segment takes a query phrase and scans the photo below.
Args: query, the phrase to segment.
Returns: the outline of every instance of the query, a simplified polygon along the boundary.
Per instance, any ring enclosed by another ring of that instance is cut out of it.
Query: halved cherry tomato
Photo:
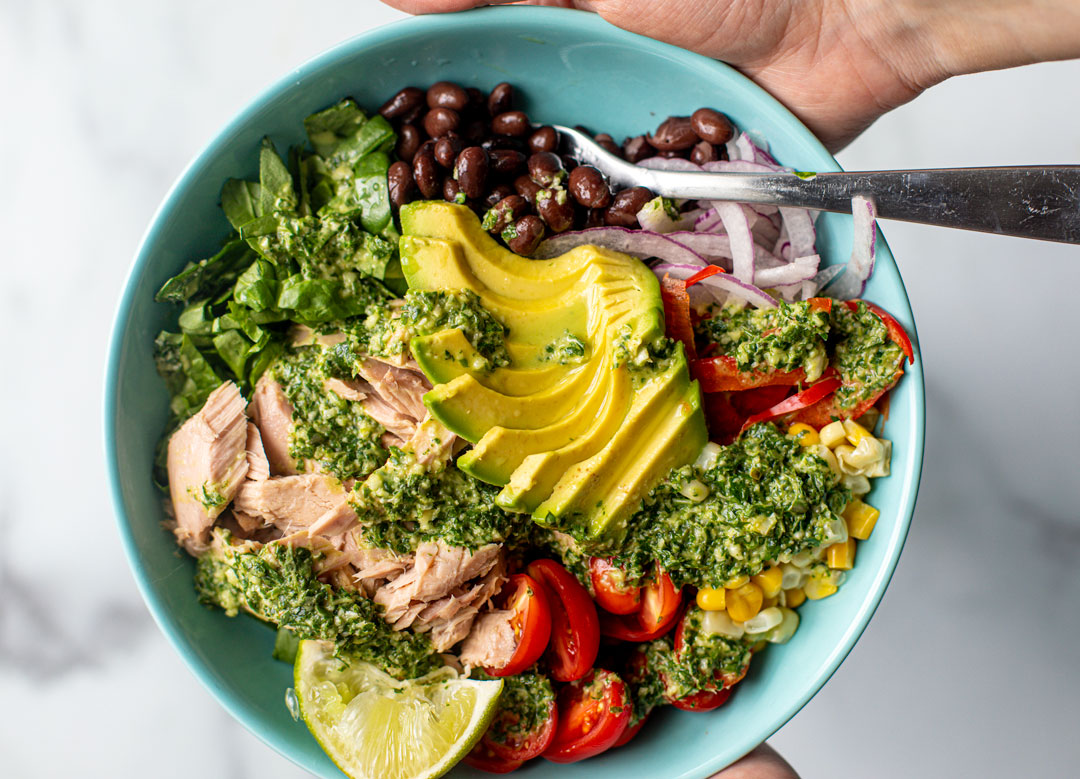
[[[498,669],[484,668],[487,674],[498,677],[516,675],[532,665],[543,653],[548,643],[551,631],[551,615],[545,592],[533,578],[526,574],[519,573],[512,576],[504,586],[498,599],[502,607],[512,611],[511,624],[518,643],[508,665]]]
[[[547,718],[536,728],[527,733],[515,733],[513,727],[518,721],[517,715],[512,711],[500,709],[491,725],[480,742],[485,750],[492,755],[508,762],[523,762],[538,756],[550,746],[556,731],[558,720],[558,710],[556,702],[552,700]]]
[[[681,616],[682,604],[680,591],[676,589],[667,573],[659,572],[658,577],[651,583],[642,588],[642,609],[636,614],[622,615],[602,614],[600,628],[603,635],[620,640],[632,642],[643,642],[652,640],[666,634],[675,626]]]
[[[654,632],[674,623],[678,617],[682,603],[680,590],[676,589],[669,575],[658,568],[656,579],[642,589],[642,606],[638,616],[643,629],[650,632]]]
[[[813,297],[806,300],[811,310],[818,310],[827,312],[831,312],[833,303],[833,299],[825,297]]]
[[[689,298],[684,281],[672,278],[666,273],[661,282],[661,293],[665,316],[666,331],[669,336],[683,343],[687,359],[692,361],[697,357],[692,324],[690,317]]]
[[[703,690],[684,697],[670,701],[674,707],[684,711],[704,712],[713,710],[725,703],[730,695],[730,688],[722,688],[717,690]]]
[[[474,768],[491,773],[504,774],[512,772],[521,767],[525,761],[519,760],[508,760],[495,754],[481,741],[468,753],[463,757],[463,762]]]
[[[613,748],[617,748],[623,746],[628,743],[638,734],[649,717],[645,716],[640,719],[635,725],[628,726],[619,739],[614,745]]]
[[[904,329],[895,318],[883,309],[875,304],[864,300],[854,300],[844,302],[850,311],[856,311],[858,302],[863,302],[868,308],[880,318],[886,327],[890,339],[900,346],[909,363],[913,362],[914,357],[913,348],[909,337]]]
[[[707,393],[725,391],[736,391],[774,385],[782,385],[791,386],[806,380],[805,371],[801,368],[791,371],[755,371],[743,372],[738,369],[735,358],[728,355],[693,360],[690,364],[692,376],[698,380],[702,391]]]
[[[841,384],[841,380],[837,378],[825,378],[797,394],[787,398],[774,406],[764,411],[747,418],[743,425],[743,430],[756,423],[766,421],[813,406],[833,393]]]
[[[704,692],[718,692],[728,690],[744,678],[748,670],[748,664],[738,671],[725,673],[718,670],[714,675],[714,680],[704,685]],[[673,647],[676,661],[680,661],[685,645],[685,626],[688,619],[684,618],[680,621],[674,636]],[[714,703],[713,709],[727,700],[726,695],[721,699],[703,697],[693,702],[697,694],[685,697],[683,702],[691,702],[697,705],[691,710],[700,711],[706,710],[703,706]],[[679,706],[673,701],[669,701],[674,705]]]
[[[529,563],[527,573],[545,589],[551,617],[552,627],[547,655],[551,678],[560,682],[569,682],[584,677],[594,665],[599,649],[600,638],[599,621],[596,608],[586,589],[560,563],[550,559],[542,559]]]
[[[576,762],[599,754],[615,745],[627,728],[632,712],[626,685],[617,674],[603,669],[595,669],[588,676],[564,686],[558,695],[559,719],[554,741],[543,754],[544,759],[559,763]]]
[[[590,559],[590,576],[596,602],[602,608],[611,614],[630,614],[639,610],[641,602],[640,587],[626,586],[621,570],[608,559],[594,557]]]
[[[685,280],[684,286],[685,290],[711,276],[725,272],[723,269],[715,265],[708,265]]]

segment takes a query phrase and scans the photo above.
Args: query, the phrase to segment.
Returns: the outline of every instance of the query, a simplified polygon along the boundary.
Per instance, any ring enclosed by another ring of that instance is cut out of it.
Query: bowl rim
[[[243,128],[261,107],[308,72],[325,67],[365,47],[408,38],[417,33],[457,30],[479,16],[512,15],[515,23],[527,20],[546,27],[568,24],[679,62],[690,67],[721,70],[741,81],[765,110],[779,113],[831,162],[830,168],[838,171],[842,168],[815,135],[781,103],[761,87],[725,63],[615,27],[593,13],[546,6],[492,6],[450,14],[417,16],[391,22],[345,39],[303,62],[264,87],[210,137],[175,179],[152,216],[127,269],[123,290],[114,310],[104,378],[103,408],[104,448],[112,508],[125,555],[139,591],[155,622],[191,673],[227,712],[268,747],[307,771],[311,769],[286,745],[268,739],[259,722],[259,718],[198,659],[191,643],[154,590],[148,570],[143,565],[125,506],[117,451],[118,381],[122,346],[135,295],[135,278],[152,261],[150,251],[163,227],[163,217],[232,135]],[[868,595],[812,683],[782,711],[778,712],[759,741],[744,737],[736,752],[741,757],[776,733],[822,689],[849,654],[876,611],[893,576],[911,527],[920,484],[925,444],[925,381],[921,368],[906,373],[906,381],[917,384],[913,387],[912,470],[904,475],[896,517],[899,529],[884,556],[884,565],[875,573]],[[732,763],[718,755],[697,767],[706,776]],[[898,292],[911,310],[906,285],[897,271]],[[912,341],[919,343],[913,316],[909,327]],[[879,228],[877,240],[887,247]]]

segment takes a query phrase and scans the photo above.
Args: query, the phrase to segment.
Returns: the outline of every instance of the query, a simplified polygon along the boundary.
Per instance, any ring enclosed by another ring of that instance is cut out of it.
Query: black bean
[[[413,199],[415,184],[410,166],[407,162],[397,161],[390,166],[388,172],[388,188],[390,201],[395,207],[399,208]]]
[[[507,175],[516,173],[522,168],[525,163],[526,157],[522,152],[510,149],[494,149],[489,151],[490,166],[491,172],[503,175]]]
[[[460,136],[453,132],[451,132],[436,141],[433,151],[437,162],[445,168],[452,168],[456,157],[465,146]]]
[[[608,206],[611,202],[612,196],[601,172],[592,166],[581,165],[572,169],[569,176],[568,189],[578,203],[585,207],[594,209]]]
[[[544,224],[538,216],[527,214],[519,219],[505,231],[503,236],[511,250],[520,255],[530,255],[537,247],[543,238],[544,234]]]
[[[461,190],[459,182],[450,175],[443,178],[442,187],[442,192],[444,200],[448,202],[464,203],[465,197]]]
[[[605,224],[629,227],[638,225],[636,215],[644,205],[655,197],[652,191],[644,187],[631,187],[620,191],[615,196],[611,204],[605,212]]]
[[[590,209],[587,213],[584,221],[583,228],[589,228],[603,226],[605,223],[605,209]]]
[[[623,156],[622,150],[619,147],[614,141],[611,135],[606,133],[602,133],[595,136],[594,139],[598,145],[599,145],[607,151],[619,157]]]
[[[472,115],[483,114],[486,108],[486,97],[482,91],[474,87],[467,87],[466,92],[468,96],[468,103],[465,110]]]
[[[486,137],[479,145],[490,151],[498,149],[506,149],[523,152],[526,148],[525,144],[521,139],[516,137],[495,135],[496,136]]]
[[[489,209],[484,218],[483,223],[485,227],[490,232],[497,235],[502,233],[509,225],[525,215],[529,207],[528,203],[521,197],[517,195],[510,195],[501,199]]]
[[[678,117],[672,116],[663,121],[657,128],[656,132],[652,135],[647,137],[648,142],[654,147],[662,151],[682,150],[691,148],[699,140],[691,125],[690,117]]]
[[[522,137],[526,135],[532,130],[527,115],[521,111],[507,111],[497,115],[492,119],[491,126],[493,132],[500,135],[507,135],[517,137]]]
[[[417,151],[413,159],[413,177],[421,193],[425,199],[432,199],[438,194],[440,183],[440,173],[433,153],[434,141],[426,141]]]
[[[396,148],[396,152],[399,159],[410,163],[422,142],[422,137],[420,132],[413,124],[405,124],[400,129],[398,133],[398,140]]]
[[[443,107],[431,109],[424,117],[423,122],[424,129],[431,138],[438,138],[458,128],[460,121],[460,115],[454,110]]]
[[[559,156],[551,152],[537,152],[530,155],[527,162],[529,175],[535,183],[542,187],[548,187],[565,180],[565,171],[563,163]]]
[[[648,142],[644,135],[640,135],[632,138],[627,138],[623,144],[623,149],[625,157],[628,161],[635,164],[644,159],[655,156],[655,150]]]
[[[528,174],[524,174],[514,179],[514,187],[517,193],[532,205],[535,205],[536,194],[542,188],[532,180]]]
[[[473,119],[466,123],[461,133],[465,142],[470,145],[475,145],[481,143],[488,136],[488,123],[482,119]]]
[[[489,115],[494,117],[512,110],[513,96],[513,87],[509,83],[503,82],[494,87],[487,99],[487,107]]]
[[[529,135],[528,145],[531,152],[554,152],[558,146],[558,135],[554,128],[550,126],[542,126]]]
[[[471,199],[482,197],[485,191],[485,186],[487,179],[489,166],[488,153],[482,147],[473,146],[463,149],[458,156],[454,165],[454,177],[467,197]]]
[[[414,87],[405,87],[392,97],[380,107],[379,112],[384,118],[392,120],[400,118],[424,103],[424,91]]]
[[[460,111],[464,109],[468,103],[468,95],[465,89],[459,85],[449,81],[440,81],[428,88],[426,95],[426,101],[429,108],[445,108]]]
[[[690,157],[690,161],[698,165],[718,160],[718,155],[716,149],[709,141],[702,140],[693,147]]]
[[[731,140],[734,135],[734,127],[726,116],[710,108],[700,108],[692,114],[690,119],[692,128],[698,137],[712,144],[724,144]]]
[[[563,232],[572,226],[575,213],[573,203],[565,189],[559,188],[540,189],[536,197],[536,208],[538,214],[553,232]]]
[[[504,198],[515,195],[515,190],[510,185],[504,184],[498,184],[482,199],[486,206],[492,207]]]

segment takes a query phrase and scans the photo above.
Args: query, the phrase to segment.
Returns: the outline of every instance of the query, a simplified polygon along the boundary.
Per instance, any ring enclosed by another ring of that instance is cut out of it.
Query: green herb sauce
[[[787,303],[781,301],[775,309],[744,307],[712,307],[696,327],[697,335],[708,344],[715,344],[718,353],[734,358],[740,371],[792,371],[802,367],[805,371],[810,382],[820,377],[827,363],[826,344],[830,326],[829,312],[813,308],[807,302]]]
[[[527,516],[509,513],[494,503],[499,489],[469,477],[452,464],[435,467],[421,465],[412,453],[392,448],[387,463],[366,480],[356,485],[350,501],[362,525],[361,531],[371,545],[403,553],[412,552],[421,541],[441,539],[448,544],[474,549],[492,542],[508,542],[521,526],[532,524]]]
[[[842,512],[850,496],[824,460],[781,433],[772,423],[754,425],[732,445],[722,447],[714,465],[704,472],[690,465],[675,469],[647,498],[641,510],[630,519],[628,537],[615,561],[632,576],[639,577],[651,572],[654,560],[679,584],[718,587],[739,576],[757,574],[772,562],[821,545],[828,523]],[[697,502],[685,496],[695,479],[708,489],[708,496]]]
[[[843,383],[836,393],[836,405],[842,409],[851,409],[863,401],[873,397],[894,382],[905,357],[902,348],[889,337],[886,326],[878,316],[860,301],[853,312],[840,302],[832,307],[832,328],[837,339],[832,364],[840,372]]]
[[[380,466],[388,455],[379,440],[385,429],[364,412],[360,403],[343,398],[324,387],[324,381],[332,375],[324,358],[326,350],[318,345],[290,348],[272,369],[273,376],[281,385],[294,410],[290,442],[290,454],[302,469],[307,459],[318,461],[322,470],[343,480],[365,476]]]
[[[514,676],[505,677],[503,689],[493,721],[487,733],[488,737],[500,744],[519,744],[530,735],[541,730],[549,718],[556,698],[551,681],[544,675],[531,670]]]

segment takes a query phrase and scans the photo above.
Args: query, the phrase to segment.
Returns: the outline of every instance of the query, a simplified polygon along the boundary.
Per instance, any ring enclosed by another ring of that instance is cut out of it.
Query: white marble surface
[[[0,190],[0,233],[5,237],[0,281],[0,325],[7,351],[0,403],[8,411],[0,436],[8,456],[0,473],[0,748],[4,777],[298,777],[306,775],[241,729],[197,684],[156,629],[136,592],[115,533],[100,451],[100,384],[112,309],[132,253],[157,203],[181,168],[243,102],[299,62],[350,35],[400,16],[370,0],[324,0],[315,11],[299,0],[184,2],[0,1],[0,142],[9,174]],[[829,685],[772,740],[806,778],[853,777],[1074,775],[1080,756],[1080,670],[1078,666],[1080,581],[1080,422],[1076,303],[1080,268],[1077,248],[894,224],[884,227],[904,273],[919,325],[929,404],[926,464],[918,510],[906,552],[874,622]],[[1080,61],[956,79],[884,118],[839,158],[847,167],[904,167],[1080,161]]]

